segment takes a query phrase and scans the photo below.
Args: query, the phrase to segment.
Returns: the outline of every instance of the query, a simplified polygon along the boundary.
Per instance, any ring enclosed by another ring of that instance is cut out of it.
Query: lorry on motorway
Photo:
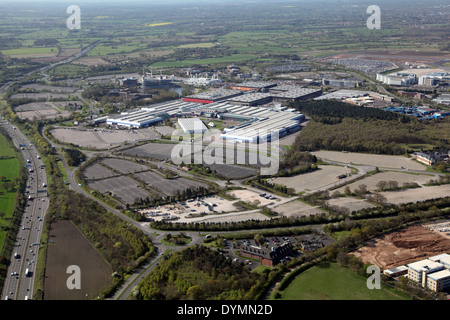
[[[25,272],[25,276],[27,277],[31,276],[31,273],[29,269],[27,268]]]

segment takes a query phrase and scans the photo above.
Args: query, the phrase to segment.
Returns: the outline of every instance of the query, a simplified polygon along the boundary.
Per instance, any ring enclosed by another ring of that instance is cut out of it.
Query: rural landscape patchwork
[[[450,300],[450,3],[446,0],[366,0],[144,1],[21,1],[0,0],[0,271],[1,300],[157,300],[187,302],[170,313],[211,317],[215,312],[225,316],[282,313],[270,303],[306,300]],[[239,301],[240,305],[226,304],[219,310],[189,306],[188,301]]]

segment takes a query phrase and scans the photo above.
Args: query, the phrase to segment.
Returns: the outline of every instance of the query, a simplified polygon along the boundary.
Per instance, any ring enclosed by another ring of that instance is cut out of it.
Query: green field
[[[10,219],[14,209],[15,200],[16,192],[6,190],[3,186],[4,183],[13,181],[13,179],[19,177],[19,164],[16,158],[9,158],[5,159],[0,159],[0,177],[2,177],[3,181],[0,181],[0,213],[4,213],[3,217],[0,216],[0,247],[2,247],[6,232],[3,228],[4,226],[8,226]],[[0,133],[0,157],[15,157],[15,151],[11,146],[8,140]]]
[[[55,55],[58,51],[59,50],[55,47],[24,47],[20,48],[7,50],[2,50],[1,53],[5,55],[21,55],[40,54],[44,54],[55,53]]]
[[[395,292],[392,290],[382,286],[381,289],[375,289],[371,290],[367,288],[366,283],[367,279],[359,275],[350,269],[341,266],[335,263],[321,263],[320,265],[310,268],[296,277],[281,294],[281,300],[406,300],[408,298]]]

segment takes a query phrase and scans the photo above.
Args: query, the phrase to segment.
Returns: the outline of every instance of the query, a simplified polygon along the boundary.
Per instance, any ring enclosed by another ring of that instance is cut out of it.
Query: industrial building
[[[301,122],[305,120],[305,115],[295,111],[281,111],[275,108],[225,105],[218,105],[227,111],[217,115],[218,119],[242,122],[238,125],[229,127],[224,129],[224,133],[221,134],[221,138],[238,142],[258,143],[270,141],[275,137],[281,138],[299,130]]]
[[[273,94],[269,93],[255,92],[257,93],[249,93],[233,97],[226,100],[228,103],[232,104],[250,106],[262,105],[263,104],[270,103],[272,100],[272,95]]]
[[[412,73],[402,72],[398,72],[384,75],[386,74],[377,74],[376,79],[381,82],[385,84],[396,86],[407,86],[417,84],[418,80],[416,74]]]
[[[326,78],[322,79],[322,85],[326,85],[342,87],[351,88],[359,87],[362,85],[361,81],[357,80],[345,79],[324,79]]]
[[[186,84],[198,87],[205,86],[210,86],[222,83],[223,82],[217,75],[213,75],[210,77],[202,77],[198,75],[193,75],[195,76],[192,76],[188,79],[184,81]]]
[[[256,106],[272,102],[273,98],[283,100],[290,99],[294,100],[310,98],[321,94],[321,90],[304,88],[297,86],[280,86],[274,92],[252,92],[244,93],[239,90],[218,89],[176,100],[153,105],[121,114],[120,116],[109,118],[106,121],[108,125],[114,125],[118,127],[139,128],[146,127],[161,122],[170,117],[187,118],[196,118],[201,117],[216,118],[226,121],[238,122],[239,123],[224,129],[221,135],[222,139],[248,143],[260,143],[283,137],[299,130],[301,122],[305,120],[305,116],[294,109],[288,109],[280,104],[273,107],[264,107]],[[204,132],[208,129],[202,122],[198,131],[191,119],[179,119],[179,124],[183,131],[191,133]],[[258,84],[258,88],[275,88],[276,84],[264,82]]]
[[[293,102],[303,100],[311,99],[319,96],[323,93],[321,89],[312,89],[297,87],[286,91],[277,93],[272,93],[272,100],[275,102]]]
[[[442,104],[449,105],[450,107],[450,94],[444,94],[440,95],[436,98],[431,101],[438,104]]]
[[[241,84],[238,84],[232,87],[233,90],[248,91],[262,91],[260,92],[266,91],[270,88],[277,86],[277,83],[270,82],[264,81],[248,81]]]
[[[225,89],[219,88],[221,89],[215,89],[200,93],[188,96],[183,99],[186,102],[193,102],[207,104],[216,102],[232,98],[243,94],[241,92],[234,90],[229,89]]]
[[[330,100],[328,99],[344,100],[352,98],[366,97],[370,96],[371,92],[366,91],[354,90],[339,90],[334,92],[333,92],[322,95],[318,97],[314,98],[314,100],[324,100],[322,99]]]
[[[180,99],[153,105],[136,110],[122,113],[120,116],[109,118],[106,121],[108,125],[112,125],[120,127],[139,128],[147,127],[153,124],[155,124],[173,116],[182,114],[185,112],[189,112],[191,108],[194,108],[200,105],[195,103],[185,102]]]
[[[201,119],[197,118],[182,118],[178,119],[178,124],[185,134],[186,133],[191,134],[200,133],[204,133],[208,131],[208,129]]]

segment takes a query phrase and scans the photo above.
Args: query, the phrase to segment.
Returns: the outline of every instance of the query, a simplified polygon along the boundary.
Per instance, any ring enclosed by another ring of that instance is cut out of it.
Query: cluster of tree
[[[390,191],[402,189],[411,188],[417,188],[421,186],[417,183],[413,182],[404,182],[402,187],[401,187],[397,181],[390,180],[388,181],[380,180],[376,185],[377,189],[381,191]]]
[[[55,46],[59,44],[59,42],[57,39],[51,38],[44,38],[40,39],[36,39],[34,42],[34,46],[44,47]]]
[[[81,163],[86,160],[86,155],[77,149],[65,149],[67,148],[63,149],[63,150],[65,157],[67,160],[67,164],[70,166],[77,166]]]
[[[242,264],[233,262],[229,259],[206,247],[196,245],[181,251],[174,252],[166,257],[139,285],[135,299],[142,300],[181,300],[185,299],[198,300],[214,299],[223,300],[245,300],[254,299],[256,294],[260,292],[266,280],[263,275],[253,272]]]
[[[253,185],[257,185],[260,189],[267,191],[289,195],[291,195],[295,194],[295,190],[293,188],[289,188],[286,186],[282,184],[277,184],[262,177],[258,175],[254,178],[247,181],[246,183]]]
[[[396,113],[390,112],[375,108],[364,108],[336,100],[311,100],[313,101],[301,102],[295,102],[291,104],[292,107],[316,120],[326,124],[331,124],[340,123],[342,118],[349,118],[369,120],[369,119],[386,120],[397,120],[401,118],[402,122],[411,122],[411,117],[402,117]]]
[[[280,162],[279,166],[279,170],[276,176],[290,176],[310,172],[315,170],[318,168],[315,164],[317,163],[317,157],[308,152],[302,152],[295,148],[290,148],[286,153],[283,158]]]
[[[342,102],[325,100],[323,101],[310,101],[294,104],[292,106],[308,115],[311,119],[310,123],[304,128],[291,147],[292,151],[311,151],[323,149],[327,150],[359,152],[365,152],[379,154],[390,154],[394,155],[405,154],[408,150],[406,144],[432,144],[446,149],[450,148],[450,141],[445,134],[450,128],[450,121],[445,120],[438,123],[434,120],[429,123],[419,122],[416,117],[400,116],[393,113],[374,108],[367,108],[350,105]]]
[[[162,239],[170,244],[179,245],[183,245],[187,243],[191,238],[187,236],[187,235],[183,233],[171,235],[173,234],[169,233]]]
[[[434,180],[432,179],[429,180],[426,185],[429,186],[436,185],[449,184],[450,182],[450,175],[444,175],[446,176],[441,176],[437,179]]]

